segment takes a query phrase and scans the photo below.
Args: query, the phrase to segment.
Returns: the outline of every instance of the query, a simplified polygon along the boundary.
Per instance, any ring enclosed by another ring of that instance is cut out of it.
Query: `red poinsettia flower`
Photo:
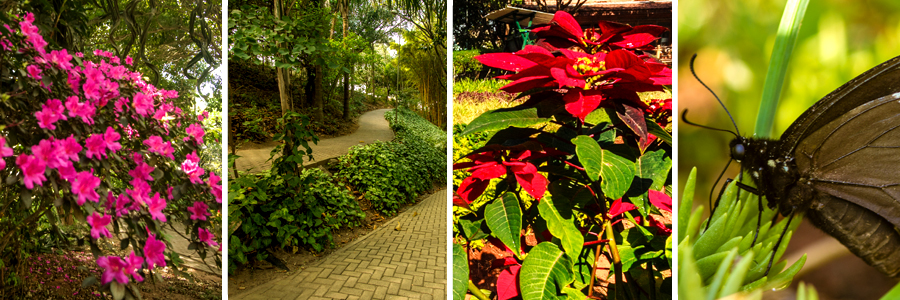
[[[454,170],[467,168],[472,174],[461,183],[457,190],[457,194],[466,202],[471,203],[483,193],[491,180],[512,173],[519,185],[535,199],[541,199],[549,183],[547,179],[537,171],[537,167],[528,161],[550,155],[547,151],[535,152],[525,150],[504,155],[502,151],[493,151],[474,154],[466,156],[472,161],[454,164]]]
[[[656,219],[661,217],[659,217],[654,215],[650,215],[648,219],[651,227],[656,228],[657,230],[657,235],[667,236],[671,234],[672,230],[671,228],[667,227],[664,223],[659,220]]]
[[[516,74],[503,75],[496,78],[500,79],[511,80],[513,81],[500,89],[510,93],[517,93],[541,87],[552,87],[557,85],[556,80],[552,75],[557,70],[563,70],[573,62],[564,57],[556,57],[549,51],[543,48],[531,45],[527,45],[523,50],[513,53],[491,53],[481,55],[474,57],[484,65],[508,71],[517,72]]]
[[[551,50],[568,48],[577,45],[581,46],[585,45],[584,38],[584,32],[576,20],[568,13],[564,11],[557,11],[549,24],[532,29],[531,32],[536,34],[542,45],[548,46]]]
[[[651,204],[663,211],[672,212],[672,198],[663,192],[654,190],[649,190],[648,194]]]
[[[613,202],[613,203],[610,207],[606,217],[611,220],[619,216],[627,211],[633,210],[638,208],[634,204],[626,202],[623,202],[621,198]],[[616,220],[614,224],[618,222],[620,220]]]
[[[654,25],[641,25],[633,27],[625,24],[605,21],[600,21],[598,29],[588,29],[585,35],[585,42],[594,45],[601,45],[601,49],[606,51],[618,49],[647,50],[649,45],[659,37],[659,35],[669,30],[665,27]]]

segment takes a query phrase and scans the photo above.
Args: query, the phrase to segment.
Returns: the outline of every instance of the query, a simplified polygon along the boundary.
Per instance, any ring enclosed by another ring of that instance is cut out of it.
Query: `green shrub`
[[[229,250],[229,272],[233,273],[238,263],[245,264],[252,258],[263,261],[268,254],[264,249],[276,246],[296,251],[297,247],[311,248],[319,252],[332,245],[332,230],[347,226],[358,226],[361,219],[365,216],[355,200],[346,190],[335,185],[332,177],[319,169],[303,169],[297,178],[300,189],[285,188],[286,184],[284,177],[267,171],[259,175],[240,177],[232,182],[229,189],[230,193],[229,218],[232,222]],[[255,257],[248,256],[255,252]]]
[[[432,145],[437,148],[446,149],[446,132],[442,130],[433,124],[407,108],[401,107],[385,113],[385,118],[389,123],[396,136],[395,140],[402,142],[410,140],[419,140],[423,141],[428,145]]]
[[[357,226],[364,215],[355,199],[335,182],[331,176],[318,169],[299,169],[304,157],[311,158],[310,141],[314,143],[319,140],[309,129],[310,120],[307,116],[291,112],[278,119],[279,127],[286,131],[273,137],[277,141],[284,141],[284,145],[277,146],[272,152],[272,156],[281,152],[280,157],[274,159],[272,170],[255,175],[246,175],[230,179],[229,188],[229,216],[230,222],[229,261],[229,273],[233,273],[239,264],[246,264],[250,259],[265,260],[268,255],[267,249],[275,246],[296,251],[301,247],[308,248],[318,252],[333,245],[332,230],[345,226]],[[232,163],[239,156],[231,155],[228,160]]]
[[[461,51],[453,51],[453,70],[457,77],[473,77],[478,75],[482,71],[483,65],[473,57],[481,54],[479,50],[463,50]]]
[[[337,177],[358,189],[372,204],[374,209],[380,213],[388,215],[395,214],[400,205],[413,201],[418,194],[431,188],[432,184],[445,182],[446,166],[444,145],[446,133],[409,110],[403,108],[399,108],[384,114],[396,136],[393,141],[352,147],[348,154],[339,158]]]

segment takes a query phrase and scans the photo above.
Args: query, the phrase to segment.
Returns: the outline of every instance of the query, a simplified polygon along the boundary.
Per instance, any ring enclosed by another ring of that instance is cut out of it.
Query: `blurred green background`
[[[728,107],[743,135],[752,135],[764,80],[777,28],[786,0],[755,0],[727,1],[681,0],[678,5],[678,110],[689,109],[688,120],[719,128],[734,130],[729,118],[712,96],[690,75],[689,64],[692,54],[698,55],[695,65],[698,76],[718,94]],[[777,138],[800,114],[825,95],[856,76],[880,63],[900,54],[900,1],[894,0],[812,0],[809,4],[792,58],[776,118],[775,131],[770,135]],[[699,128],[680,122],[678,127],[679,141],[679,178],[686,178],[692,166],[698,167],[698,186],[698,197],[707,195],[710,186],[727,161],[728,143],[734,136],[727,134]],[[738,171],[733,163],[730,177]]]
[[[679,0],[678,5],[678,58],[677,107],[679,112],[688,109],[688,120],[713,127],[733,130],[733,126],[725,113],[713,97],[691,75],[689,67],[691,55],[698,54],[695,65],[698,76],[718,94],[734,117],[742,135],[752,135],[764,80],[779,23],[786,0]],[[804,111],[824,96],[859,74],[891,58],[900,55],[900,0],[810,0],[788,71],[771,136],[776,138]],[[698,167],[697,193],[694,202],[708,207],[707,200],[711,186],[728,160],[728,142],[734,137],[730,134],[698,128],[681,122],[679,115],[678,134],[678,150],[679,194],[692,167]],[[736,177],[738,170],[736,163],[732,163],[725,177]],[[854,299],[866,299],[856,288],[849,291]],[[802,243],[796,234],[791,248]],[[817,289],[829,288],[816,284]]]

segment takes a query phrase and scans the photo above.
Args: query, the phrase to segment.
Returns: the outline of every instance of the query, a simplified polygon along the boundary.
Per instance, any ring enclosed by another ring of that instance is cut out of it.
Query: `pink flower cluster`
[[[37,145],[31,147],[32,151],[32,155],[20,154],[15,161],[22,171],[25,185],[28,189],[33,189],[35,185],[43,186],[43,182],[47,180],[45,173],[47,167],[57,170],[59,177],[64,180],[75,180],[86,177],[78,177],[73,165],[73,161],[79,161],[79,152],[83,149],[72,134],[69,138],[63,139],[57,139],[53,138],[41,140]],[[73,183],[73,194],[81,195],[75,192],[76,188]],[[4,156],[4,151],[0,148],[0,156]],[[5,153],[11,155],[11,149],[7,148],[9,152]],[[79,191],[87,191],[83,189]]]
[[[152,220],[167,222],[167,200],[173,200],[173,186],[159,183],[151,185],[159,162],[176,166],[176,134],[185,142],[192,141],[198,145],[204,144],[205,131],[201,123],[209,114],[205,112],[195,119],[182,117],[183,111],[170,100],[178,97],[177,91],[159,89],[143,80],[141,73],[128,70],[119,57],[110,52],[99,50],[92,51],[98,62],[86,60],[78,66],[66,49],[47,51],[47,43],[40,34],[32,13],[27,13],[19,23],[19,30],[26,40],[19,49],[12,41],[16,38],[0,39],[0,45],[5,50],[34,55],[23,64],[28,75],[23,80],[33,80],[53,94],[33,115],[36,121],[32,128],[41,128],[48,136],[29,148],[9,147],[6,137],[0,137],[0,169],[7,168],[5,157],[16,156],[15,163],[21,171],[22,181],[26,188],[33,189],[51,179],[55,185],[69,183],[68,189],[78,205],[85,205],[87,201],[99,203],[87,218],[91,237],[96,239],[112,237],[107,226],[133,212],[149,214]],[[137,282],[144,281],[138,271],[145,267],[166,267],[165,254],[166,244],[147,229],[149,236],[142,248],[135,244],[135,249],[143,249],[143,258],[133,252],[126,258],[114,256],[102,256],[97,259],[98,265],[104,269],[101,281],[105,284],[115,281],[121,284],[128,284],[129,276]],[[114,191],[116,184],[105,182],[106,178],[93,169],[81,166],[89,164],[81,159],[118,160],[130,156],[134,167],[128,173],[132,179],[124,190]],[[221,178],[211,172],[206,180],[201,177],[207,172],[201,167],[199,155],[194,151],[186,156],[180,167],[191,183],[199,185],[221,203]],[[210,208],[205,201],[197,201],[187,209],[191,220],[206,221],[210,215]],[[111,126],[93,126],[64,138],[57,132],[76,124],[77,120],[87,125],[117,123]],[[140,133],[126,121],[141,119],[146,125],[158,127],[157,135]],[[217,246],[214,233],[200,227],[197,234],[199,240],[213,247]],[[184,128],[184,132],[172,133],[169,128]],[[98,189],[107,190],[105,198],[101,199]],[[132,65],[133,59],[126,56],[124,64]],[[144,161],[145,157],[152,158],[150,165]],[[81,59],[85,56],[81,53],[73,53]],[[189,120],[185,126],[180,125],[182,120]],[[141,141],[137,145],[128,141]]]

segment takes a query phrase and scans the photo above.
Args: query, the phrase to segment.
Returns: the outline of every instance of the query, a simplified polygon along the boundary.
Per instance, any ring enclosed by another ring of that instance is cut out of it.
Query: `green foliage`
[[[229,16],[229,29],[232,33],[229,40],[231,44],[231,55],[243,59],[251,59],[261,63],[263,58],[274,58],[276,68],[290,68],[305,63],[305,58],[315,58],[316,64],[335,68],[337,63],[332,55],[324,55],[337,50],[327,46],[327,27],[320,25],[327,23],[332,14],[324,9],[313,7],[306,7],[299,16],[284,16],[277,21],[267,8],[253,5],[246,5],[238,9],[231,10]]]
[[[612,266],[614,272],[636,279],[625,285],[610,286],[610,298],[632,294],[639,290],[652,291],[661,299],[671,292],[671,278],[663,276],[660,272],[671,268],[672,238],[644,222],[635,221],[639,215],[644,221],[652,214],[658,214],[658,209],[650,205],[647,196],[649,190],[667,190],[672,161],[668,159],[669,145],[665,142],[657,142],[641,154],[637,149],[614,145],[618,135],[629,136],[623,129],[607,127],[612,121],[619,122],[616,111],[611,109],[599,109],[587,117],[583,130],[597,133],[590,136],[568,127],[560,127],[554,132],[548,128],[551,119],[572,121],[561,115],[545,115],[536,109],[522,106],[483,113],[467,125],[454,125],[454,160],[474,152],[483,154],[507,147],[534,147],[532,136],[543,145],[556,147],[570,155],[562,155],[558,159],[575,161],[582,165],[584,170],[572,169],[561,161],[552,159],[537,159],[533,161],[540,172],[546,172],[549,183],[548,192],[537,202],[513,184],[513,180],[492,179],[484,193],[466,207],[454,207],[455,236],[470,245],[490,236],[511,248],[524,250],[514,252],[523,265],[518,275],[523,299],[541,299],[570,297],[584,298],[590,282],[596,247],[601,236],[588,234],[584,232],[607,233],[602,239],[615,241],[615,251],[606,246],[604,251],[615,252],[621,259],[621,266]],[[623,221],[636,225],[628,228],[612,226],[603,212],[595,211],[599,206],[608,209],[616,198],[627,198],[638,210],[623,214]],[[521,232],[533,231],[539,243],[532,246],[520,241]],[[468,174],[461,169],[454,172],[454,185],[458,185]],[[547,230],[553,240],[540,237],[538,233]],[[658,155],[658,163],[646,163]],[[530,127],[541,127],[543,131]]]
[[[692,211],[696,173],[696,168],[687,179],[679,212],[679,270],[680,273],[679,288],[680,297],[687,299],[714,299],[740,292],[746,293],[787,287],[806,260],[806,255],[785,270],[786,261],[779,261],[794,231],[801,222],[801,217],[797,216],[792,221],[781,245],[775,250],[776,243],[787,225],[787,217],[773,226],[771,221],[777,212],[767,208],[759,215],[757,196],[745,191],[741,192],[739,200],[737,187],[734,183],[727,187],[712,218],[700,223],[703,206]],[[758,217],[765,221],[759,228],[757,243],[753,243]],[[773,264],[768,276],[764,275],[772,259],[778,262]],[[711,222],[707,230],[705,226],[707,222]]]
[[[455,81],[453,87],[453,93],[455,94],[468,92],[477,93],[486,93],[490,95],[497,93],[508,94],[506,95],[514,96],[515,95],[503,92],[498,92],[500,88],[509,83],[510,81],[494,79],[475,79],[463,78]]]
[[[480,73],[483,68],[482,64],[473,57],[481,54],[480,50],[463,50],[459,51],[453,51],[453,68],[455,79],[470,79],[475,77]]]
[[[309,248],[315,251],[322,251],[327,247],[332,246],[332,230],[345,226],[357,226],[364,215],[354,198],[344,189],[338,187],[332,177],[319,169],[304,169],[299,176],[287,177],[267,172],[260,175],[244,176],[231,182],[229,189],[229,218],[232,222],[230,234],[229,257],[229,273],[233,273],[239,264],[245,264],[251,259],[264,260],[267,255],[265,249],[275,246],[297,251],[297,247]]]
[[[256,175],[247,175],[231,180],[229,186],[229,217],[230,221],[229,273],[233,273],[239,264],[245,264],[251,260],[265,260],[268,254],[265,250],[270,247],[286,248],[296,252],[299,247],[320,251],[333,245],[332,230],[345,226],[358,226],[364,214],[355,200],[346,190],[340,187],[332,176],[319,169],[298,169],[303,162],[304,157],[311,158],[312,154],[308,141],[317,142],[318,138],[308,129],[310,120],[307,116],[290,112],[277,121],[286,132],[276,135],[275,140],[285,142],[272,150],[272,157],[281,152],[281,156],[275,159],[272,170]],[[306,151],[298,151],[301,146]]]
[[[385,118],[389,123],[391,128],[394,132],[397,140],[401,142],[410,142],[420,140],[427,144],[439,149],[446,149],[446,132],[421,117],[408,109],[401,107],[385,113]]]
[[[418,194],[431,188],[433,183],[444,182],[446,166],[444,145],[445,133],[432,124],[406,109],[399,108],[385,114],[395,132],[396,140],[352,147],[348,154],[339,158],[337,177],[358,189],[380,214],[393,215],[402,204],[412,202]]]

